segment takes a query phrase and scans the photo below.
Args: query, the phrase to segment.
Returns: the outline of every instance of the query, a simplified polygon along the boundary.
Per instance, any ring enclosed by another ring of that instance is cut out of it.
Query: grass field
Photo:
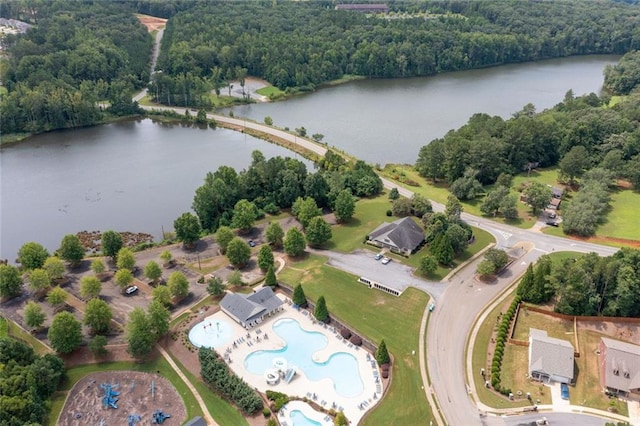
[[[0,337],[5,336],[12,337],[20,341],[33,348],[38,355],[43,355],[47,353],[51,353],[51,350],[40,341],[32,335],[21,328],[11,320],[0,317]]]
[[[169,380],[177,390],[178,394],[183,398],[187,411],[187,418],[192,418],[195,416],[202,416],[203,414],[195,398],[185,383],[179,377],[164,358],[157,356],[156,358],[143,363],[123,362],[119,362],[95,364],[89,364],[72,368],[67,370],[67,377],[58,391],[54,395],[50,413],[47,419],[47,424],[51,426],[56,425],[56,421],[63,408],[67,394],[80,379],[94,372],[102,371],[125,370],[129,370],[143,372],[154,372],[159,371],[161,375]]]
[[[635,240],[640,240],[640,228],[638,225],[638,206],[640,206],[640,193],[629,190],[618,190],[611,193],[611,211],[607,214],[605,223],[598,227],[597,232],[597,236]]]
[[[260,94],[260,95],[268,97],[271,99],[277,98],[281,97],[285,95],[285,92],[279,89],[278,87],[274,86],[267,86],[257,90],[256,93]]]
[[[363,425],[387,425],[424,424],[431,416],[426,398],[421,388],[422,384],[419,369],[419,359],[412,351],[418,352],[420,321],[429,297],[424,293],[412,288],[407,289],[401,297],[395,297],[382,292],[370,289],[356,281],[356,277],[325,265],[325,257],[309,254],[305,259],[287,266],[278,277],[281,281],[295,285],[301,283],[307,297],[315,301],[321,296],[325,296],[329,313],[347,324],[363,336],[378,344],[383,338],[394,359],[392,384],[384,399],[363,421]]]

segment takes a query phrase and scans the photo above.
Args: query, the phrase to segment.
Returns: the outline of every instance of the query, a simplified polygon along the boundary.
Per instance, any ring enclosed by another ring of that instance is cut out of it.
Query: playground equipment
[[[115,385],[109,384],[104,383],[99,386],[104,390],[103,405],[105,408],[109,408],[118,409],[117,404],[119,397],[120,392],[114,391],[118,386],[116,383]]]
[[[132,414],[128,416],[127,417],[128,426],[135,426],[136,423],[140,422],[141,418],[141,416],[136,414]]]
[[[152,424],[162,424],[166,419],[171,417],[170,414],[165,413],[161,410],[155,410],[152,416]]]

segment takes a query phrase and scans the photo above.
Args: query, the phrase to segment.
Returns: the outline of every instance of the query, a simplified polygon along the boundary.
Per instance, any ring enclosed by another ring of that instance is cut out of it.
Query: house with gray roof
[[[270,287],[264,287],[248,295],[233,293],[227,293],[220,303],[221,310],[242,326],[248,329],[262,322],[265,317],[271,316],[282,310],[283,301],[277,297]]]
[[[637,398],[640,394],[640,346],[620,341],[602,337],[599,347],[600,382],[602,386],[606,391],[627,396],[633,395]]]
[[[543,381],[549,382],[572,383],[574,378],[574,349],[571,343],[565,340],[549,337],[546,331],[532,328],[531,327],[529,339],[529,374],[532,378]]]
[[[207,425],[204,419],[200,416],[196,416],[183,425],[186,426],[207,426]]]
[[[424,233],[421,227],[410,217],[406,217],[390,223],[385,222],[372,231],[367,237],[367,242],[382,248],[387,248],[392,252],[408,256],[419,248],[424,241]]]

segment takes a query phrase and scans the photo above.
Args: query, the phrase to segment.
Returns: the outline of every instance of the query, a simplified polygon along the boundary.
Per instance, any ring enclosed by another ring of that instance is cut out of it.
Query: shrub
[[[269,418],[271,415],[271,411],[268,407],[264,407],[262,412],[264,417],[267,418]]]
[[[357,335],[353,335],[350,340],[353,345],[357,346],[361,346],[362,344],[362,339],[358,336]]]
[[[351,331],[345,328],[340,331],[341,336],[345,339],[349,339],[351,336]]]
[[[389,371],[387,370],[383,370],[381,374],[382,378],[386,378],[385,379],[389,377]]]

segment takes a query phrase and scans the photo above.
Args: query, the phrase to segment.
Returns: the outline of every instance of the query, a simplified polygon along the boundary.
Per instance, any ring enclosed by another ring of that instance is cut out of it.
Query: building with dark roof
[[[406,217],[390,223],[386,222],[380,225],[367,236],[368,242],[379,247],[386,248],[393,252],[408,256],[421,246],[424,241],[424,233],[421,227],[410,217]]]
[[[546,331],[532,328],[531,327],[529,341],[529,374],[532,378],[543,381],[549,382],[572,383],[574,378],[574,348],[568,341],[549,337]]]
[[[633,394],[636,398],[640,396],[640,346],[624,342],[602,337],[599,347],[600,351],[599,357],[600,375],[600,382],[602,386],[606,391],[627,396]]]
[[[200,416],[197,416],[193,418],[185,423],[184,426],[207,426],[207,425],[204,419]]]
[[[264,287],[251,294],[247,295],[232,293],[227,293],[220,303],[221,310],[242,326],[248,329],[262,322],[264,318],[273,315],[282,310],[283,301],[277,297],[270,287]]]

